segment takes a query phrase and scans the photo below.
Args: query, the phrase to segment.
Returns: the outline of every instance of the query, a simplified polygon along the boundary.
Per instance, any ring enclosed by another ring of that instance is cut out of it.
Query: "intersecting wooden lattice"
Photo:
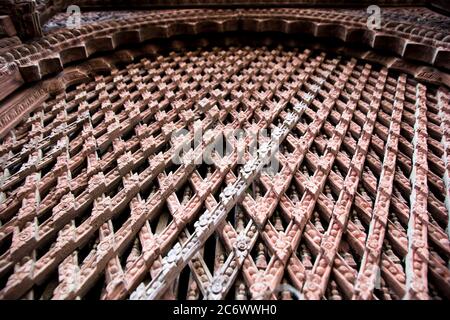
[[[379,66],[318,51],[259,47],[214,48],[165,54],[126,65],[45,101],[1,140],[0,235],[0,298],[52,299],[176,299],[293,299],[296,292],[303,299],[441,299],[450,297],[448,221],[448,150],[450,115],[448,89],[421,84],[406,74],[397,74]],[[229,154],[212,153],[213,164],[204,163],[201,151],[216,143],[223,134],[231,148]],[[172,160],[187,142],[194,146],[194,130],[202,129],[201,142],[190,152],[182,152],[183,165]],[[253,133],[266,128],[271,135],[257,144]],[[262,169],[274,156],[280,165],[276,172]],[[226,133],[240,128],[249,134],[239,140]],[[171,134],[184,128],[190,134],[175,140]]]

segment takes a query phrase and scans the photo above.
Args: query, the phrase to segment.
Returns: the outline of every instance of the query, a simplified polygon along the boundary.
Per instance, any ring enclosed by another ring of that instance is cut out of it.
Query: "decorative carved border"
[[[424,34],[418,35],[412,26],[404,23],[385,22],[380,31],[367,30],[365,19],[333,11],[319,13],[315,10],[279,8],[276,9],[198,10],[173,10],[151,13],[132,18],[89,25],[73,30],[64,29],[46,36],[36,41],[16,47],[0,55],[0,63],[12,62],[17,64],[25,81],[37,81],[46,75],[62,71],[64,65],[76,61],[84,60],[96,53],[113,50],[124,45],[135,44],[158,38],[169,38],[176,35],[246,31],[262,32],[273,31],[294,35],[307,35],[317,37],[335,38],[346,43],[361,44],[374,49],[379,49],[409,60],[422,62],[436,67],[450,69],[450,36],[424,27]]]
[[[49,96],[48,90],[47,90],[40,84],[32,88],[25,90],[14,95],[1,107],[0,112],[0,138],[4,137],[4,136],[9,130],[15,126],[33,110],[40,104],[44,102]]]

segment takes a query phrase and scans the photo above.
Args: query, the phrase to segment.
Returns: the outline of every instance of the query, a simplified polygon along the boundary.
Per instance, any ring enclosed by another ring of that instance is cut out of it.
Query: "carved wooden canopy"
[[[267,1],[137,1],[120,1],[8,0],[0,3],[0,299],[448,299],[450,295],[449,189],[450,115],[450,23],[446,1]],[[380,28],[369,29],[366,7],[375,3],[381,7]],[[81,25],[68,29],[66,7],[76,2],[81,11]]]

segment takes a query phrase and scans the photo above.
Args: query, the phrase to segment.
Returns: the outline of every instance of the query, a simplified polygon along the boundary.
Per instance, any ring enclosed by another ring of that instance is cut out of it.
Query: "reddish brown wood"
[[[34,8],[19,0],[26,16],[18,27],[13,14],[0,17],[0,65],[3,69],[0,99],[0,299],[237,299],[446,299],[450,298],[449,185],[449,131],[448,18],[424,8],[384,8],[384,30],[373,31],[366,29],[364,11],[281,7],[273,1],[262,1],[274,8],[202,9],[147,11],[95,11],[85,12],[81,29],[67,30],[64,25],[65,14],[53,15],[65,1],[39,2]],[[81,1],[82,8],[98,6],[101,1]],[[227,153],[211,148],[225,139]],[[41,29],[43,36],[30,41],[24,34],[37,36]],[[342,40],[332,46],[329,37]],[[118,8],[112,0],[105,8]],[[427,22],[416,21],[419,16],[428,18]],[[266,166],[275,158],[278,166]],[[172,135],[183,130],[184,136]]]

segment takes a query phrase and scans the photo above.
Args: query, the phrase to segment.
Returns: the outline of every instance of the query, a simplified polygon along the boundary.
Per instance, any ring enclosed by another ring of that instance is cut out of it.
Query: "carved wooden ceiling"
[[[145,6],[136,11],[85,11],[80,29],[65,28],[64,1],[38,1],[36,14],[53,12],[35,27],[43,34],[35,39],[16,31],[29,28],[26,18],[19,27],[13,13],[1,17],[0,154],[0,299],[381,299],[446,299],[450,298],[449,188],[450,64],[450,18],[423,7],[383,8],[382,28],[377,31],[367,29],[364,9],[294,8],[172,9],[155,11]],[[210,162],[203,160],[204,151],[220,143],[227,146],[227,152],[212,151]],[[27,1],[19,1],[23,11],[34,7]],[[101,1],[80,1],[81,7]],[[269,135],[255,138],[263,128]],[[172,134],[183,131],[186,135],[176,138]]]

